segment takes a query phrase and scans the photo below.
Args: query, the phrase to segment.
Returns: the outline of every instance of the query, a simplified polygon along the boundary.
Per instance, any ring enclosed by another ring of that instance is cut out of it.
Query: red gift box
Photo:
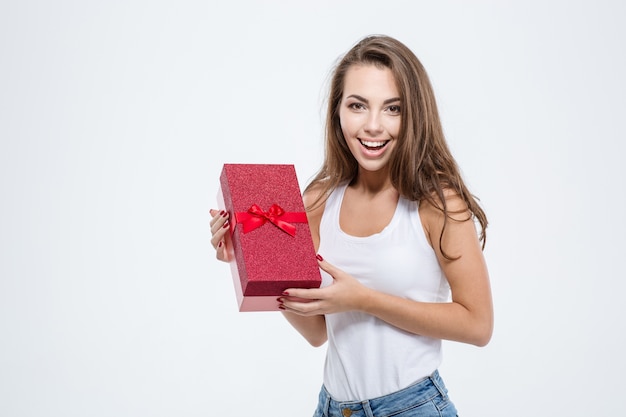
[[[321,276],[295,170],[293,165],[263,164],[224,164],[220,179],[220,190],[218,194],[218,205],[229,213],[231,239],[231,270],[240,311],[278,311],[278,298],[286,288],[316,288],[321,286]]]

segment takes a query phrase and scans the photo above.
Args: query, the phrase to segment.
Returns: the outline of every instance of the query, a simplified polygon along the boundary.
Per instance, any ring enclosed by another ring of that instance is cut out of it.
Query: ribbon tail
[[[243,232],[246,233],[250,232],[260,227],[264,224],[266,223],[265,219],[257,218],[251,218],[251,219],[244,223],[243,224]]]
[[[293,237],[295,237],[296,231],[296,227],[293,225],[284,221],[276,219],[273,219],[270,221],[282,230],[287,233]]]

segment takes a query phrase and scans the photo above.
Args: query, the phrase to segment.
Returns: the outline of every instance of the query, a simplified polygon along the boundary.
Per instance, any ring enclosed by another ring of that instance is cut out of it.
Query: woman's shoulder
[[[445,222],[445,217],[458,222],[463,222],[472,218],[472,216],[467,203],[463,198],[456,190],[449,188],[442,189],[443,199],[438,193],[434,192],[427,198],[423,198],[419,203],[419,215],[428,235],[435,231],[439,233]]]
[[[327,191],[326,187],[320,182],[309,185],[311,186],[307,187],[302,196],[304,205],[309,216],[309,217],[319,215],[320,217],[324,209]]]
[[[306,188],[303,194],[303,201],[306,211],[309,225],[315,248],[317,250],[319,246],[319,230],[323,213],[325,208],[325,204],[327,195],[327,187],[320,183],[314,183]]]
[[[434,214],[443,215],[444,207],[447,212],[447,215],[452,218],[457,220],[461,220],[461,218],[466,218],[469,210],[468,204],[463,198],[460,193],[453,189],[449,188],[443,188],[442,193],[443,199],[438,193],[432,192],[428,198],[423,198],[419,203],[420,212],[424,212],[424,214]]]

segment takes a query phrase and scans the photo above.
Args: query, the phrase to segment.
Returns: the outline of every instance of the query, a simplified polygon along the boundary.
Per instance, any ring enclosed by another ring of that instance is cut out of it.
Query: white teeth
[[[369,147],[379,147],[383,146],[386,142],[386,141],[375,142],[369,141],[361,140],[361,143],[366,146]]]

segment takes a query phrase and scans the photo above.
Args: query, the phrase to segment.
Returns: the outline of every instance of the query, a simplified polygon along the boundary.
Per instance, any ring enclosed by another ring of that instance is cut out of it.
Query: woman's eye
[[[400,114],[401,110],[400,106],[398,105],[393,105],[388,108],[388,109],[391,113]]]
[[[365,109],[365,106],[361,103],[352,103],[347,106],[351,109],[356,110],[361,110]]]

